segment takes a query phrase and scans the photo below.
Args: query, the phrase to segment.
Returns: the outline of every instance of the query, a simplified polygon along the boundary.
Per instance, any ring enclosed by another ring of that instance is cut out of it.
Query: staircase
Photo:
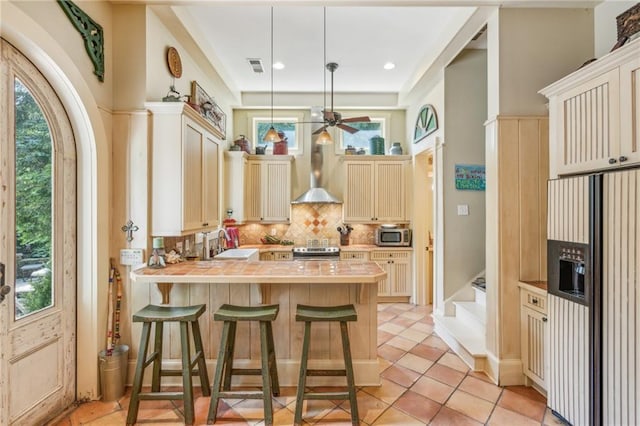
[[[484,371],[487,357],[486,344],[486,299],[485,280],[482,276],[476,278],[466,287],[457,293],[449,300],[445,302],[445,315],[435,314],[433,315],[436,332],[449,346],[457,354],[475,371]]]

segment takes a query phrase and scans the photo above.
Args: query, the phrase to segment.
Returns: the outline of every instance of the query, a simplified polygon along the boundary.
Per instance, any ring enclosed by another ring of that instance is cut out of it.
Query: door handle
[[[5,285],[5,267],[4,263],[0,263],[0,303],[4,300],[6,295],[11,292],[11,287],[7,285]]]

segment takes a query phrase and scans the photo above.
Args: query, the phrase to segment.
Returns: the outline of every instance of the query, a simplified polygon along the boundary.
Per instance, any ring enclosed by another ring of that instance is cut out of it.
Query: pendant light
[[[325,64],[327,63],[326,52],[326,7],[323,7],[323,18],[324,50],[323,66],[324,74],[324,92],[323,111],[324,115],[326,108],[326,73]],[[331,134],[327,130],[327,127],[317,136],[316,143],[320,145],[326,145],[334,143]]]
[[[277,131],[275,130],[273,122],[273,98],[274,94],[273,87],[273,33],[274,29],[273,22],[273,5],[270,10],[271,37],[270,56],[270,60],[271,68],[270,66],[271,84],[271,91],[270,95],[271,99],[271,126],[265,135],[263,139],[264,142],[271,143],[278,142],[280,138]]]

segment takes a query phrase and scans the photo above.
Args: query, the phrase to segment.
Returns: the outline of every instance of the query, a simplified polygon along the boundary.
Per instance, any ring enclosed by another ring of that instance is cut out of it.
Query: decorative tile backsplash
[[[309,239],[329,239],[329,245],[336,246],[340,245],[340,236],[336,228],[343,225],[342,218],[342,206],[337,204],[301,204],[292,206],[291,224],[255,224],[239,225],[240,239],[240,244],[260,244],[263,237],[275,228],[277,238],[291,240],[298,246],[306,246]],[[354,228],[350,235],[350,244],[373,244],[376,225],[365,225],[349,224]]]

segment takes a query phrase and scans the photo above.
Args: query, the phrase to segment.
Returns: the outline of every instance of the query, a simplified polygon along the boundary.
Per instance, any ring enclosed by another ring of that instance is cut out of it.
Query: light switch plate
[[[144,249],[120,249],[120,265],[128,265],[130,266],[137,265],[144,263]]]
[[[469,215],[469,207],[470,206],[462,204],[464,205],[457,205],[457,213],[460,217],[461,216]]]

